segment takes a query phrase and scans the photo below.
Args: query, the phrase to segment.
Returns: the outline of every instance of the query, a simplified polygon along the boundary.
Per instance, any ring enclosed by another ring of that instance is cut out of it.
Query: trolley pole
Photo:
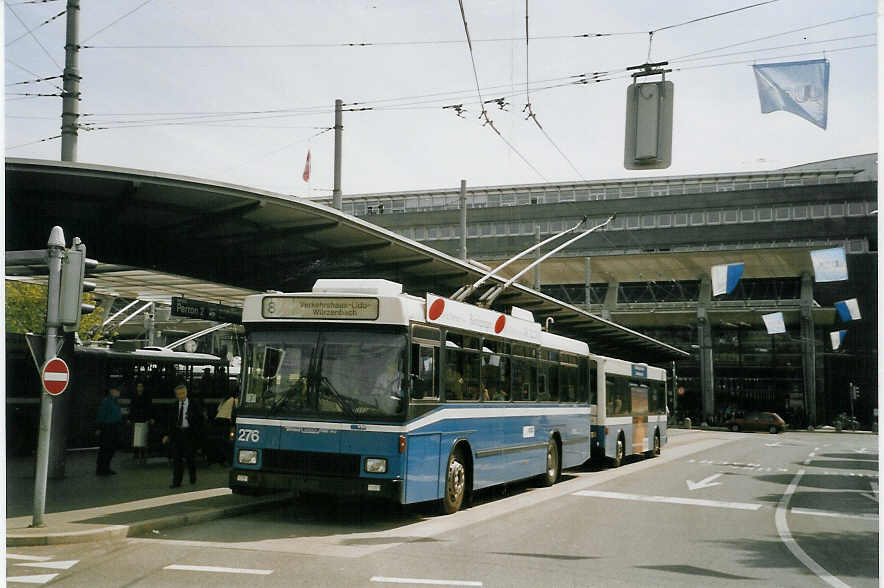
[[[57,351],[56,335],[59,324],[59,302],[61,278],[61,266],[65,248],[65,239],[62,227],[54,226],[49,237],[47,252],[49,273],[48,285],[45,358],[46,362],[56,357]],[[53,402],[52,397],[41,387],[41,405],[34,494],[32,527],[43,527],[43,517],[45,510],[46,486],[47,482]]]
[[[78,126],[80,93],[79,89],[80,79],[78,67],[79,55],[79,37],[78,33],[79,25],[80,0],[67,0],[66,21],[65,67],[63,73],[63,102],[61,136],[61,161],[77,161]]]
[[[342,210],[341,173],[342,145],[342,133],[343,129],[342,118],[342,99],[335,99],[335,106],[334,146],[334,174],[333,197],[333,207],[338,210]]]

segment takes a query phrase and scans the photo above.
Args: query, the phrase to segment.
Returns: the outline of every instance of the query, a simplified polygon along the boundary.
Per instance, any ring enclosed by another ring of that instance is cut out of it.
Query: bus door
[[[437,432],[425,432],[418,431],[407,436],[407,458],[406,471],[403,476],[408,478],[405,489],[405,503],[412,503],[433,500],[439,497],[439,478],[442,467],[441,460],[441,434]],[[439,370],[439,338],[438,331],[431,331],[425,327],[415,327],[415,334],[427,332],[423,335],[429,339],[429,343],[415,343],[411,345],[410,393],[411,399],[410,414],[413,418],[439,406],[440,397],[439,388],[440,381]]]
[[[648,385],[630,382],[630,386],[632,417],[633,428],[632,447],[633,453],[641,453],[649,450],[648,425]]]

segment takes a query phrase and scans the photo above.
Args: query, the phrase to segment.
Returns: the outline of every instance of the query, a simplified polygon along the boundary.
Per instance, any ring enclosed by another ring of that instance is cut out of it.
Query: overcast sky
[[[475,186],[772,169],[877,150],[877,25],[875,0],[782,0],[681,26],[666,27],[754,4],[761,0],[529,1],[529,40],[526,56],[524,0],[463,0],[478,74],[474,73],[457,0],[247,1],[237,0],[81,0],[80,43],[80,64],[83,122],[111,129],[80,132],[78,161],[194,176],[307,197],[329,196],[333,180],[333,132],[335,98],[373,110],[344,112],[342,191],[346,194],[457,187],[462,179]],[[13,83],[59,75],[64,62],[65,16],[38,27],[64,9],[64,0],[33,3],[14,0],[5,4],[6,156],[59,159],[60,139],[23,145],[60,134],[60,97],[24,97],[18,93],[57,93],[61,80],[22,85]],[[634,172],[623,169],[626,68],[647,61],[650,30],[656,30],[651,47],[651,61],[670,60],[675,91],[672,166],[666,170]],[[831,60],[827,130],[785,112],[762,114],[751,64],[824,58]],[[485,101],[505,97],[507,111],[489,103],[486,110],[503,139],[481,122],[476,77]],[[524,116],[527,68],[532,108],[547,135]],[[309,185],[301,179],[307,149],[312,150],[312,177]],[[574,84],[579,75],[606,72],[598,83]],[[457,115],[452,105],[464,105],[463,118]],[[365,47],[347,47],[346,43],[375,43]]]

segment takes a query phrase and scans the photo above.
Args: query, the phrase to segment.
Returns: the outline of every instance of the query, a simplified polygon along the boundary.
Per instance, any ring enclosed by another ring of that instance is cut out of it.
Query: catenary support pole
[[[78,125],[80,93],[79,89],[80,79],[78,67],[79,55],[79,39],[78,32],[79,26],[80,0],[67,0],[66,19],[65,65],[63,73],[63,102],[61,136],[61,161],[77,162]]]
[[[334,146],[334,174],[333,197],[333,207],[338,210],[342,210],[341,172],[342,144],[342,133],[343,129],[342,120],[342,99],[335,99],[335,106]]]
[[[540,264],[536,264],[534,271],[533,289],[540,292],[541,286],[541,273]],[[535,223],[535,244],[539,244],[541,241],[541,228],[539,223]],[[536,255],[537,259],[542,255],[538,248]]]
[[[46,329],[46,339],[44,363],[56,357],[57,351],[56,335],[59,327],[58,318],[62,259],[64,255],[65,239],[62,227],[56,226],[51,230],[47,248],[48,280]],[[35,478],[32,527],[39,527],[43,525],[48,471],[52,414],[52,397],[43,389],[41,383],[41,407]]]

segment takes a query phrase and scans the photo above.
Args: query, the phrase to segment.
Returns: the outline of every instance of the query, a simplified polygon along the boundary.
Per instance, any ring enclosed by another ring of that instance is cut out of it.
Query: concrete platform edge
[[[53,531],[51,527],[40,529],[30,529],[26,532],[8,532],[6,538],[6,547],[38,546],[90,542],[110,540],[124,540],[128,537],[150,531],[177,527],[214,520],[226,516],[233,516],[283,503],[293,498],[292,492],[257,498],[247,503],[204,509],[141,521],[126,525],[112,525],[100,526],[89,524],[81,524],[86,528],[81,530],[61,531]],[[79,526],[78,523],[70,523],[65,526]]]

